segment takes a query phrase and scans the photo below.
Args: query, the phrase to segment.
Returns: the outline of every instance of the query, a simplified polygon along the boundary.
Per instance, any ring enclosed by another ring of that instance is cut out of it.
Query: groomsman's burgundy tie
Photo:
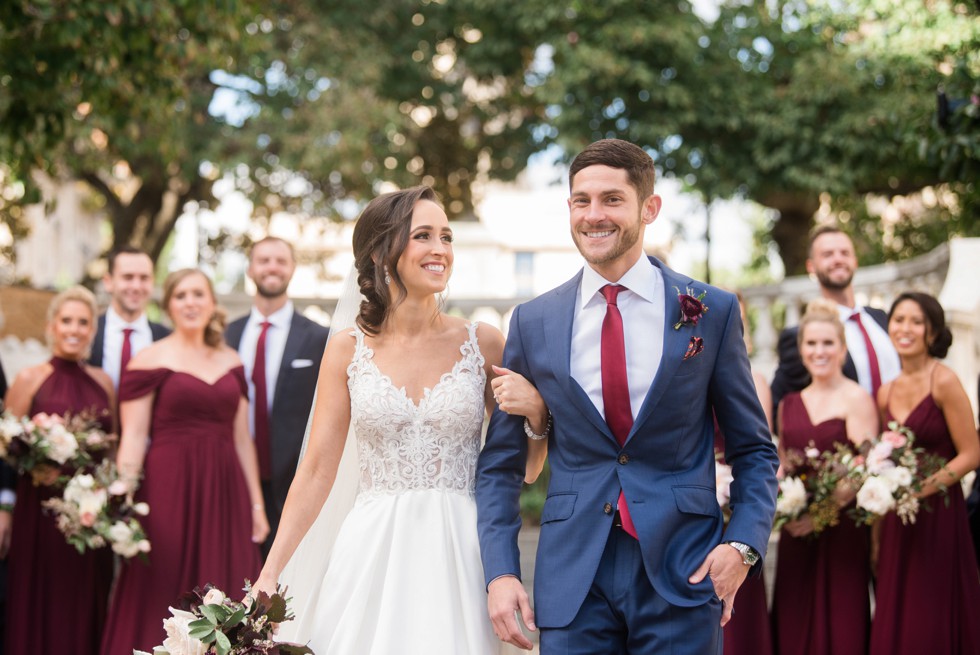
[[[621,446],[625,443],[633,424],[628,383],[623,321],[617,303],[617,295],[626,288],[619,285],[607,285],[600,289],[607,302],[607,307],[601,330],[601,376],[604,411],[607,424]],[[629,512],[622,489],[617,502],[623,529],[633,537],[637,539],[637,533]]]
[[[881,377],[879,365],[875,350],[870,336],[862,322],[860,312],[854,312],[848,319],[854,321],[860,329],[866,347],[869,363],[872,392],[872,397],[876,400],[878,390],[881,385]]]
[[[256,344],[254,365],[252,371],[252,379],[254,387],[254,413],[253,418],[255,437],[255,443],[261,480],[271,480],[270,449],[268,402],[266,376],[266,359],[265,352],[267,333],[271,323],[266,321],[261,323],[261,331]]]
[[[123,339],[120,358],[119,380],[121,381],[124,372],[131,358],[132,354],[131,335],[135,330],[132,328],[123,328]]]

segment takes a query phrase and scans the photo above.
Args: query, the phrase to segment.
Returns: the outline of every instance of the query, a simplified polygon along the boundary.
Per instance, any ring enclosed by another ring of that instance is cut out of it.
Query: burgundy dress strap
[[[153,369],[128,369],[120,384],[119,397],[120,402],[137,399],[156,391],[161,384],[174,372],[166,368],[155,368]]]
[[[229,371],[239,386],[241,394],[245,399],[248,399],[248,383],[245,376],[244,367],[240,365]]]

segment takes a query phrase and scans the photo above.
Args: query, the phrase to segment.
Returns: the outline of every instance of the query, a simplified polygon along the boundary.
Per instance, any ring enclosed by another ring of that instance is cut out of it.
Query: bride
[[[445,290],[453,266],[452,231],[432,189],[422,186],[383,195],[369,203],[356,224],[353,239],[357,283],[363,296],[353,329],[334,330],[322,360],[306,450],[288,494],[277,536],[254,588],[272,592],[278,580],[288,585],[298,619],[283,625],[283,638],[308,642],[317,655],[388,653],[494,654],[501,648],[489,620],[477,534],[474,480],[484,414],[498,402],[501,410],[526,416],[528,431],[542,437],[548,429],[548,410],[532,385],[518,375],[500,368],[504,339],[498,330],[441,313],[438,295]],[[529,440],[527,477],[531,480],[540,472],[546,452],[545,440]]]

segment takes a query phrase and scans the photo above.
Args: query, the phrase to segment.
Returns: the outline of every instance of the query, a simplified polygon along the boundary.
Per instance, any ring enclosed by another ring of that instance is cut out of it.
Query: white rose
[[[0,434],[5,440],[9,441],[24,435],[25,429],[22,421],[8,415],[1,419],[0,420]]]
[[[821,451],[814,447],[808,447],[805,451],[806,457],[810,459],[816,459],[820,457]]]
[[[120,479],[116,479],[110,483],[108,490],[110,494],[116,496],[120,496],[126,494],[129,490],[129,485],[124,481]]]
[[[126,544],[131,542],[133,537],[133,532],[128,525],[121,521],[117,521],[108,529],[108,537],[112,542],[120,544]]]
[[[47,452],[48,457],[59,464],[63,464],[76,454],[78,450],[78,444],[75,436],[66,430],[63,425],[55,424],[50,427],[46,439],[48,445]]]
[[[111,548],[113,552],[125,558],[132,558],[141,552],[139,544],[131,541],[126,542],[113,542]]]
[[[144,553],[148,553],[151,549],[151,545],[149,541],[145,539],[143,539],[136,543],[137,549],[138,547],[139,552]]]
[[[172,617],[164,620],[163,625],[167,635],[162,645],[170,655],[206,655],[208,648],[205,644],[189,635],[188,624],[198,618],[190,613],[170,607]]]
[[[150,509],[149,505],[145,502],[138,502],[133,507],[133,512],[140,516],[145,516],[149,514]]]
[[[895,500],[892,494],[889,483],[880,477],[876,476],[871,476],[864,483],[857,494],[856,500],[858,506],[876,515],[883,515],[895,507]]]
[[[887,482],[892,493],[903,487],[907,487],[912,483],[913,477],[911,472],[906,467],[899,466],[887,469],[881,472],[880,477]]]
[[[798,477],[787,477],[779,482],[779,490],[780,494],[777,500],[777,505],[776,510],[778,514],[786,516],[795,516],[804,511],[807,506],[807,494],[804,483]]]
[[[105,489],[95,488],[95,480],[91,475],[83,474],[72,478],[66,486],[63,496],[65,500],[73,503],[78,506],[78,513],[84,519],[87,515],[90,520],[82,522],[91,526],[96,516],[101,512],[107,501],[107,493]]]
[[[725,506],[729,504],[730,498],[730,484],[734,480],[731,467],[720,462],[716,462],[716,495],[719,506]]]
[[[210,604],[222,604],[226,597],[220,589],[212,588],[207,592],[203,598],[203,604],[207,605]]]

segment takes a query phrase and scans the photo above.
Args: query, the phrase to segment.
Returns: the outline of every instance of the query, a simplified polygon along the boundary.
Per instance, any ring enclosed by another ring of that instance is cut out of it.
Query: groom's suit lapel
[[[665,306],[663,332],[663,352],[658,370],[633,425],[628,440],[637,432],[650,417],[653,411],[670,385],[671,381],[684,357],[691,334],[691,330],[682,328],[678,330],[672,329],[680,317],[680,306],[675,288],[683,291],[695,282],[690,278],[679,275],[665,266],[658,259],[650,258],[663,275]]]
[[[542,328],[545,338],[549,363],[558,382],[566,394],[595,427],[615,443],[615,438],[605,421],[581,386],[570,375],[570,360],[572,329],[582,275],[581,270],[577,275],[553,291],[554,297],[547,314],[542,316]]]

